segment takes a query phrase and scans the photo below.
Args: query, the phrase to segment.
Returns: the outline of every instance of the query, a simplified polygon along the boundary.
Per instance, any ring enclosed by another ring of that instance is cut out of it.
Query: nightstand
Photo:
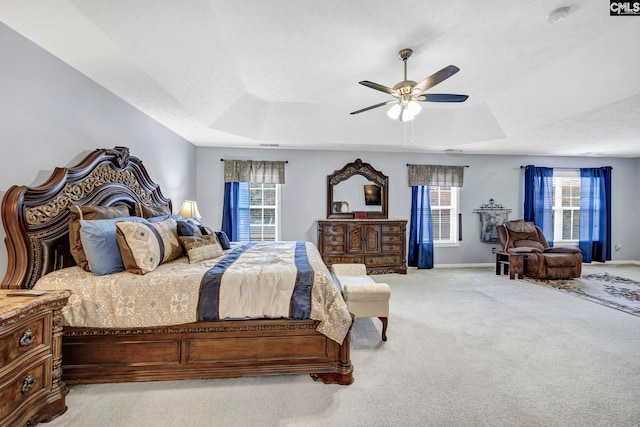
[[[15,289],[0,289],[0,426],[32,425],[42,421],[49,421],[66,411],[65,399],[68,389],[62,381],[62,356],[61,352],[62,330],[62,319],[61,310],[67,302],[72,292],[64,290],[47,291],[41,295],[30,295]]]

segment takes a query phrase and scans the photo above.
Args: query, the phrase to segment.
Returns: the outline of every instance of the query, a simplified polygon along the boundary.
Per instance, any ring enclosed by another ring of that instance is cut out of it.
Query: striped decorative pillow
[[[199,236],[180,236],[179,238],[189,258],[189,262],[191,263],[217,257],[223,255],[223,251],[214,233],[209,235]]]
[[[138,274],[145,274],[156,269],[160,264],[173,260],[183,253],[178,239],[176,221],[170,217],[165,220],[152,223],[148,222],[144,223],[122,222],[116,224],[116,236],[125,268],[128,272]]]

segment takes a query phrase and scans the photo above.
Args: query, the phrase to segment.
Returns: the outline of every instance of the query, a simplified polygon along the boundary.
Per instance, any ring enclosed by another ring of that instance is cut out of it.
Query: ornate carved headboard
[[[141,160],[130,155],[127,147],[116,147],[112,149],[97,149],[84,158],[79,164],[71,168],[57,167],[49,179],[37,187],[13,186],[6,192],[2,202],[2,220],[6,235],[5,241],[8,253],[7,272],[1,284],[1,288],[31,288],[41,276],[52,271],[76,264],[69,252],[68,225],[70,216],[68,207],[72,205],[98,205],[102,206],[127,205],[133,216],[137,203],[152,208],[164,208],[171,213],[171,201],[163,196],[158,185],[151,180]]]

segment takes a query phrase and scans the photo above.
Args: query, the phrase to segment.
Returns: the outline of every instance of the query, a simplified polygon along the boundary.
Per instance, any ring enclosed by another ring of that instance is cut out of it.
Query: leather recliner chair
[[[540,228],[532,222],[526,222],[522,220],[505,221],[505,223],[497,227],[497,233],[504,252],[525,254],[524,267],[524,274],[537,279],[565,279],[581,277],[582,257],[580,250],[576,248],[560,247],[550,247]]]

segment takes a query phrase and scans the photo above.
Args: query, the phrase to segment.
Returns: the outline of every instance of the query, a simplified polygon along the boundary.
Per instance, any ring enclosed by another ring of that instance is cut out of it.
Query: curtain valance
[[[244,160],[224,160],[224,182],[240,182],[285,184],[285,161],[266,161]]]
[[[459,187],[463,187],[464,166],[425,165],[408,164],[408,182],[409,186],[426,186]]]

